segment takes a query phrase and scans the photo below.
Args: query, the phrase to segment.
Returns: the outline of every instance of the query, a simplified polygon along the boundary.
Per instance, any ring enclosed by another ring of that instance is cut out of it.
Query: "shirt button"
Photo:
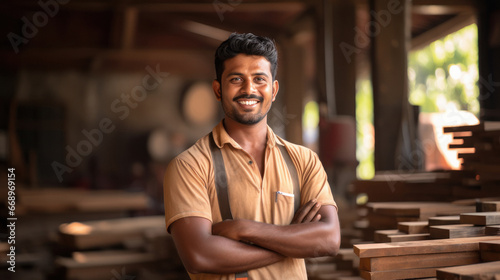
[[[253,162],[251,160],[247,163],[249,164],[252,164]]]

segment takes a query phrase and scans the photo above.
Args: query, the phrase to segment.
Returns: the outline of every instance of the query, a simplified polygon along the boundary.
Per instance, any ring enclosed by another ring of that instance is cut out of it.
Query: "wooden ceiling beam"
[[[471,13],[467,13],[458,15],[443,23],[417,36],[411,40],[411,51],[417,50],[427,46],[431,43],[447,35],[457,31],[467,26],[476,22],[475,14]]]
[[[456,0],[452,1],[440,0],[413,0],[412,4],[412,8],[411,12],[420,14],[429,15],[442,15],[457,14],[474,12],[478,4],[477,1],[471,0]]]

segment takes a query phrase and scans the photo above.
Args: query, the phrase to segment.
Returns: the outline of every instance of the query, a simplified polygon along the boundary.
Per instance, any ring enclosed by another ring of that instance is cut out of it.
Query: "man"
[[[216,51],[215,61],[217,78],[212,85],[217,100],[221,102],[225,117],[210,134],[202,138],[193,146],[174,159],[167,168],[164,183],[164,198],[167,229],[172,235],[179,254],[192,279],[237,279],[242,275],[251,279],[307,279],[303,258],[337,254],[340,241],[340,233],[336,205],[331,193],[325,172],[315,153],[303,147],[292,144],[276,136],[267,124],[267,115],[278,92],[279,85],[276,79],[277,53],[274,43],[270,39],[249,34],[232,34]],[[227,199],[233,219],[223,220],[222,211],[224,202],[218,185],[227,182]],[[294,192],[293,171],[297,174],[300,190],[299,194]],[[294,200],[300,195],[300,208],[294,215]],[[287,168],[286,156],[291,159],[292,168]],[[213,155],[220,152],[222,159],[218,161]],[[222,168],[217,164],[223,162]]]

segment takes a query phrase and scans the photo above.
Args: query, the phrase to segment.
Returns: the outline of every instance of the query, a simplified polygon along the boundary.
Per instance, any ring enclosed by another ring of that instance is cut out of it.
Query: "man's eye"
[[[235,77],[229,80],[232,82],[238,82],[242,81],[242,79],[238,77]]]
[[[261,77],[257,77],[254,79],[258,82],[265,82],[265,78]]]

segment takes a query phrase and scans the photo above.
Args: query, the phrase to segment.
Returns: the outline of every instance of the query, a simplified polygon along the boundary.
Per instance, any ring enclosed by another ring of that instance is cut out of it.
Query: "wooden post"
[[[408,0],[370,0],[370,11],[371,21],[363,28],[362,32],[370,32],[371,42],[371,58],[374,111],[375,143],[375,171],[397,169],[396,160],[398,153],[398,145],[402,129],[404,111],[408,105],[407,62],[408,45],[410,38],[409,12],[412,3]]]
[[[500,67],[498,66],[500,62],[500,37],[497,30],[500,28],[500,2],[493,0],[481,1],[477,18],[478,22],[478,49],[479,55],[478,59],[479,77],[478,84],[480,92],[479,98],[480,104],[480,119],[483,121],[500,121]]]
[[[306,93],[306,78],[302,71],[304,68],[304,51],[302,47],[296,44],[291,40],[283,39],[287,42],[281,45],[284,59],[280,61],[284,67],[280,66],[284,73],[284,80],[280,84],[281,87],[277,96],[283,99],[283,103],[274,105],[269,113],[270,117],[270,126],[278,130],[284,126],[284,131],[286,135],[286,139],[297,144],[303,144],[302,135],[302,118],[304,106],[304,97]]]

